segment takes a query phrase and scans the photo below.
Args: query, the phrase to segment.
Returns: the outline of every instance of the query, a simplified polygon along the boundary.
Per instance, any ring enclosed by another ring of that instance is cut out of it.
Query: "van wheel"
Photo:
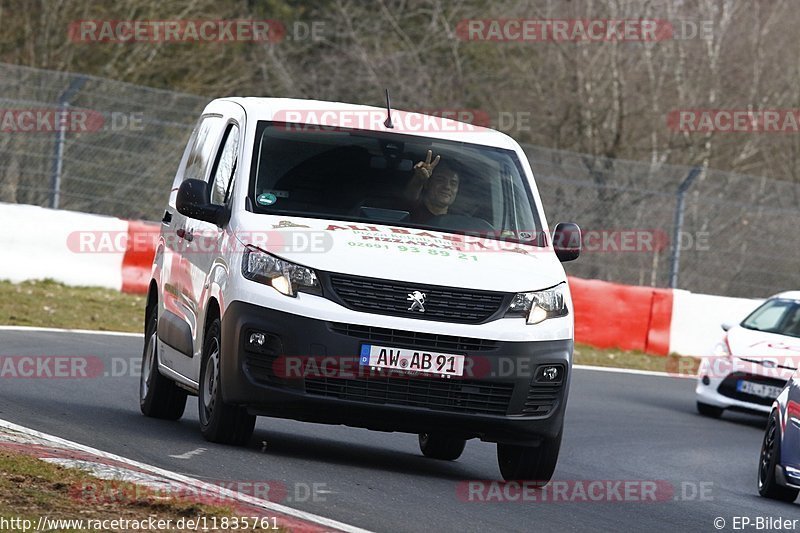
[[[560,448],[562,431],[560,431],[557,437],[545,439],[536,447],[499,443],[497,445],[497,458],[502,477],[505,481],[520,480],[528,480],[537,482],[544,487],[552,478],[557,462]]]
[[[779,485],[775,477],[775,469],[780,459],[780,429],[776,413],[774,410],[770,415],[764,437],[760,454],[758,482],[758,489],[761,496],[786,502],[793,502],[797,497],[800,491]]]
[[[713,418],[719,418],[722,416],[724,409],[722,408],[711,405],[697,401],[697,410],[701,415]]]
[[[198,404],[201,432],[205,438],[211,442],[238,445],[244,445],[249,441],[254,429],[256,417],[247,413],[245,408],[224,403],[222,395],[220,374],[221,346],[221,327],[219,319],[215,319],[209,326],[205,337],[198,395]]]
[[[139,399],[141,412],[148,417],[171,420],[179,420],[184,412],[187,395],[186,391],[177,386],[174,382],[161,374],[158,369],[157,309],[153,308],[149,311],[150,317],[147,325],[145,337],[140,378]]]
[[[428,434],[430,433],[421,433],[419,436],[419,447],[424,456],[435,459],[446,460],[455,460],[459,458],[465,448],[466,440],[438,433]]]

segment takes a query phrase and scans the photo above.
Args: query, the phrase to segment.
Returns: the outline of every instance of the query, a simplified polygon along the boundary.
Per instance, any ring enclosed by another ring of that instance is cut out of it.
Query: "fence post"
[[[676,193],[677,201],[674,219],[673,245],[672,248],[669,285],[670,288],[677,288],[678,277],[680,264],[680,243],[683,226],[685,206],[685,195],[686,193],[702,170],[702,167],[693,167],[689,172],[685,179],[680,184]]]
[[[51,175],[51,192],[50,207],[58,210],[60,202],[61,177],[63,166],[63,156],[66,131],[66,126],[60,123],[56,120],[57,126],[56,138]],[[83,76],[76,76],[72,80],[67,88],[60,94],[58,102],[58,113],[57,117],[64,117],[72,99],[85,83],[87,78]]]

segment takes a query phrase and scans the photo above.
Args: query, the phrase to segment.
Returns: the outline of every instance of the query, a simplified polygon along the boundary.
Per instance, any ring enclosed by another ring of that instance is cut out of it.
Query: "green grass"
[[[143,328],[145,296],[126,294],[107,289],[87,287],[72,287],[50,280],[13,284],[7,281],[0,281],[0,324],[12,325],[112,331],[141,332]]]
[[[90,519],[95,520],[112,519],[145,520],[153,514],[161,519],[170,519],[175,523],[180,517],[211,516],[233,516],[233,511],[230,507],[200,504],[185,498],[165,498],[126,482],[104,481],[78,469],[65,468],[22,454],[0,451],[0,517],[9,520],[18,518],[31,520],[35,527],[41,515],[56,519]]]
[[[113,331],[142,332],[145,301],[144,296],[125,294],[113,290],[85,287],[70,287],[50,280],[15,284],[0,280],[0,324]],[[578,343],[575,348],[575,363],[585,365],[626,368],[694,375],[698,364],[696,359],[677,356],[661,357],[649,355],[641,352],[616,349],[600,349]]]
[[[574,354],[574,363],[582,365],[633,369],[668,373],[678,375],[686,375],[695,376],[699,364],[699,359],[672,354],[668,356],[656,356],[637,351],[628,351],[617,349],[602,349],[576,343]]]

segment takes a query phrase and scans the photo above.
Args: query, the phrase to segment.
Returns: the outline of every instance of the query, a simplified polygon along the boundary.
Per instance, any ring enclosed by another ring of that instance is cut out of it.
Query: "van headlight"
[[[242,272],[244,277],[250,280],[272,286],[279,292],[285,295],[294,297],[300,291],[318,295],[322,293],[319,281],[314,270],[282,259],[262,251],[249,245],[243,253]]]
[[[554,287],[545,290],[522,293],[518,293],[514,296],[507,312],[505,316],[526,316],[526,324],[537,324],[547,319],[566,316],[568,312],[565,295],[566,283],[562,283]]]

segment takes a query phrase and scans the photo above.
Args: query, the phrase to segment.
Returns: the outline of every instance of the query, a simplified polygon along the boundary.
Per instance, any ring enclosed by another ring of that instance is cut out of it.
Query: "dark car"
[[[773,404],[762,445],[759,464],[758,489],[761,496],[782,501],[793,502],[800,492],[800,369],[794,374]]]

